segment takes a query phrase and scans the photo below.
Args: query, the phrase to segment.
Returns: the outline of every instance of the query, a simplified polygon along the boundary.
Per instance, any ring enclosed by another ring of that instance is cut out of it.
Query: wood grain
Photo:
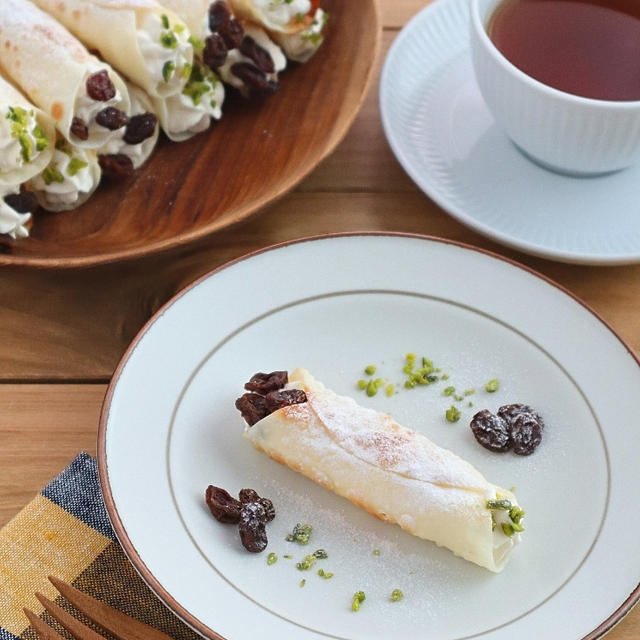
[[[286,193],[311,171],[342,139],[362,102],[379,48],[380,28],[377,9],[373,0],[354,2],[326,0],[324,5],[332,18],[325,42],[314,57],[305,65],[294,65],[282,74],[279,92],[264,99],[245,100],[229,90],[230,97],[225,101],[225,117],[210,131],[179,144],[163,139],[149,162],[125,182],[103,182],[87,203],[75,210],[53,214],[36,212],[30,238],[14,243],[10,252],[0,255],[0,264],[18,264],[50,267],[84,266],[148,254],[187,243],[238,222]]]

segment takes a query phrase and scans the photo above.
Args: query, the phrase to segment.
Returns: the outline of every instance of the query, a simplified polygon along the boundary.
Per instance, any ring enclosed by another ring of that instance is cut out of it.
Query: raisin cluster
[[[294,389],[283,389],[289,379],[286,371],[275,371],[270,373],[257,373],[243,386],[250,393],[246,393],[236,400],[235,405],[246,422],[251,426],[266,416],[283,407],[307,402],[305,391]]]
[[[544,422],[541,416],[528,405],[516,403],[502,406],[498,410],[497,415],[492,413],[488,410],[483,410],[475,414],[471,420],[470,427],[477,441],[484,447],[493,451],[504,452],[510,449],[518,455],[529,455],[533,453],[542,440],[542,433],[544,429]]]
[[[205,495],[206,502],[213,516],[221,523],[238,525],[240,538],[243,545],[248,551],[256,553],[265,550],[267,543],[266,524],[275,518],[275,509],[270,499],[260,497],[257,492],[252,489],[242,489],[239,493],[239,499],[235,499],[224,489],[211,485],[207,489]]]

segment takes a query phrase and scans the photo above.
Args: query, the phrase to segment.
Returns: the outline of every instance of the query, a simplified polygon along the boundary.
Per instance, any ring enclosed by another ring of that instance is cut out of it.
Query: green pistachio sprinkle
[[[308,544],[312,531],[312,526],[308,524],[303,524],[297,523],[294,528],[291,534],[288,534],[285,539],[286,541],[293,542],[297,542],[304,545]]]
[[[72,157],[69,162],[66,171],[68,175],[72,177],[76,175],[82,169],[87,167],[88,163],[77,157]]]
[[[510,510],[512,507],[512,503],[507,499],[489,499],[486,503],[486,508],[490,510]]]
[[[376,366],[374,365],[367,365],[364,369],[364,373],[369,376],[372,376],[376,371]]]
[[[195,106],[199,105],[202,99],[202,97],[211,91],[211,86],[206,82],[195,82],[191,81],[184,87],[183,94],[191,97],[192,101]]]
[[[381,553],[379,549],[375,549],[372,551],[372,555],[379,556],[380,556]]]
[[[312,553],[313,556],[318,559],[324,559],[328,558],[328,556],[327,552],[323,549],[318,549]]]
[[[513,523],[519,525],[521,521],[525,514],[524,510],[523,510],[518,506],[514,504],[509,511],[509,517]]]
[[[303,578],[300,582],[299,585],[300,587],[304,587],[306,583],[306,579]]]
[[[169,29],[170,27],[170,25],[168,17],[166,14],[162,14],[161,16],[161,20],[163,28],[165,29]]]
[[[365,390],[365,389],[367,385],[367,381],[363,379],[361,379],[357,381],[357,385],[360,390]]]
[[[293,559],[293,556],[289,554],[285,554],[282,556],[286,559]]]
[[[447,386],[443,391],[443,395],[446,396],[450,396],[454,394],[455,392],[455,387],[451,386]]]
[[[178,43],[177,37],[173,31],[169,30],[162,33],[160,37],[160,42],[164,48],[171,49],[177,49]]]
[[[395,589],[391,592],[390,599],[391,601],[396,602],[402,599],[403,597],[403,592],[399,589]]]
[[[501,527],[503,532],[506,536],[511,537],[514,535],[515,531],[513,524],[513,523],[502,522]]]
[[[492,531],[494,531],[497,525],[497,521],[496,521],[494,513],[492,511],[491,515],[492,525]]]
[[[378,385],[377,385],[375,380],[371,379],[367,384],[366,389],[366,395],[370,397],[372,397],[376,395],[378,390]]]
[[[192,45],[193,49],[197,52],[203,51],[205,47],[205,42],[202,40],[192,35],[188,38],[188,42]]]
[[[184,79],[188,79],[191,75],[193,69],[193,65],[186,63],[183,67],[181,72],[180,73],[180,77]]]
[[[168,61],[163,64],[162,70],[162,77],[165,82],[169,82],[175,71],[176,67],[175,63],[172,61]]]
[[[319,569],[317,573],[321,577],[325,579],[329,579],[333,577],[335,573],[331,572],[326,572],[322,569]]]
[[[54,182],[60,183],[64,183],[65,179],[58,169],[50,165],[43,170],[42,175],[44,181],[46,185],[50,185]]]
[[[394,393],[395,389],[394,385],[392,383],[388,383],[386,387],[385,392],[387,396],[387,397],[391,397]]]
[[[278,556],[273,552],[272,552],[268,554],[267,559],[267,564],[269,565],[273,565],[278,560]]]
[[[464,399],[463,396],[462,396],[458,394],[454,394],[454,400],[458,402],[462,401]]]
[[[471,389],[467,389],[463,392],[464,396],[467,396],[472,395],[476,392],[475,388],[469,388]]]
[[[363,591],[359,591],[354,594],[352,600],[351,607],[352,611],[359,611],[361,603],[365,600],[365,594]]]
[[[488,381],[485,386],[485,390],[488,392],[492,393],[498,390],[499,386],[499,381],[495,378]]]
[[[33,150],[33,146],[31,140],[26,132],[23,132],[13,136],[17,139],[21,149],[21,155],[24,162],[26,163],[30,162],[32,155]]]
[[[450,375],[445,373],[441,375],[441,380],[445,381],[449,379]]]
[[[472,407],[474,406],[472,401],[469,401],[467,404],[468,407]]]
[[[456,407],[452,405],[449,409],[446,410],[445,415],[447,421],[452,423],[457,422],[460,418],[460,411]]]
[[[39,125],[35,125],[32,131],[32,134],[36,140],[36,148],[38,151],[42,151],[48,148],[49,144],[49,141],[41,127]]]
[[[315,563],[317,559],[315,555],[309,554],[301,561],[296,564],[296,568],[301,571],[305,570],[309,570]]]
[[[380,388],[385,385],[383,379],[379,378],[375,378],[374,382],[377,388]]]
[[[179,23],[173,26],[174,31],[179,34],[185,31],[185,26]]]

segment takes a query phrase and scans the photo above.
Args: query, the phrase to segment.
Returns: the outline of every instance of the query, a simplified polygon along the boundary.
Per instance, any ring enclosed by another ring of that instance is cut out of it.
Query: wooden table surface
[[[98,416],[107,383],[123,351],[145,321],[164,302],[187,283],[228,260],[273,243],[328,232],[360,230],[404,231],[439,236],[486,248],[520,261],[567,287],[599,313],[636,352],[640,352],[640,265],[615,267],[578,266],[547,261],[504,248],[459,224],[419,191],[403,171],[389,149],[382,130],[378,105],[378,75],[385,55],[402,25],[425,4],[424,0],[381,0],[383,43],[377,71],[360,114],[339,148],[288,196],[231,230],[221,232],[197,247],[136,262],[81,270],[51,272],[24,268],[5,268],[0,271],[0,521],[1,527],[82,449],[95,454]],[[640,608],[636,608],[606,637],[612,640],[640,639]]]

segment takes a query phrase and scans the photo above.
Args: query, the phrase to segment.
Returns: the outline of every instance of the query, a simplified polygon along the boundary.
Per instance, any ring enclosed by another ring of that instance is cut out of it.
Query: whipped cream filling
[[[52,159],[47,168],[29,182],[30,187],[37,192],[41,205],[45,208],[49,205],[72,205],[79,201],[82,197],[93,192],[99,182],[100,172],[92,171],[92,164],[97,163],[92,153],[83,149],[70,146],[59,140]]]
[[[496,565],[501,566],[507,559],[510,555],[513,549],[520,541],[522,535],[517,531],[508,536],[503,529],[503,525],[509,528],[513,525],[509,510],[495,509],[491,510],[493,526],[493,554]],[[516,501],[512,498],[510,502],[513,507],[519,507]],[[497,495],[493,498],[498,500],[502,497]]]
[[[156,127],[156,133],[138,144],[130,144],[124,141],[124,137],[126,133],[126,127],[123,127],[115,132],[115,134],[98,152],[99,155],[112,155],[123,154],[127,156],[131,159],[134,168],[139,168],[149,157],[157,142],[157,125]],[[144,97],[142,90],[135,86],[129,85],[129,91],[131,106],[129,116],[133,116],[151,111],[150,105],[148,99]]]
[[[17,170],[32,162],[49,146],[49,142],[39,125],[34,110],[27,110],[21,107],[3,106],[0,110],[0,175],[5,175]]]
[[[179,93],[185,85],[188,76],[185,72],[185,67],[190,64],[193,58],[193,45],[189,42],[190,34],[183,24],[171,24],[167,16],[149,12],[138,27],[137,38],[139,48],[155,87],[155,95],[159,97],[165,97]]]
[[[283,71],[287,65],[287,60],[282,50],[268,35],[263,29],[247,24],[244,28],[245,36],[250,36],[255,42],[269,53],[274,63],[275,72],[266,74],[268,80],[277,81],[279,72]],[[241,53],[239,49],[233,49],[228,52],[227,58],[223,66],[218,70],[223,80],[227,83],[242,91],[245,88],[244,81],[233,74],[230,68],[237,63],[248,63],[255,66],[255,62],[250,58]]]
[[[19,193],[20,189],[16,187],[5,188],[0,190],[0,234],[6,234],[15,239],[28,237],[29,232],[27,224],[31,218],[31,213],[19,213],[5,202],[4,198],[6,195]]]
[[[166,101],[168,130],[177,134],[186,132],[195,134],[205,130],[209,127],[211,118],[218,120],[222,117],[222,106],[225,96],[223,84],[217,76],[202,64],[194,63],[189,80],[182,92],[178,95],[169,97]]]
[[[324,39],[323,32],[327,24],[329,17],[328,13],[318,8],[314,15],[312,24],[303,30],[294,34],[279,34],[278,42],[283,49],[288,58],[297,62],[307,62],[321,45]]]
[[[265,24],[269,23],[269,28],[285,27],[300,16],[303,16],[309,13],[311,9],[311,4],[310,0],[249,0],[258,14],[264,17]]]

